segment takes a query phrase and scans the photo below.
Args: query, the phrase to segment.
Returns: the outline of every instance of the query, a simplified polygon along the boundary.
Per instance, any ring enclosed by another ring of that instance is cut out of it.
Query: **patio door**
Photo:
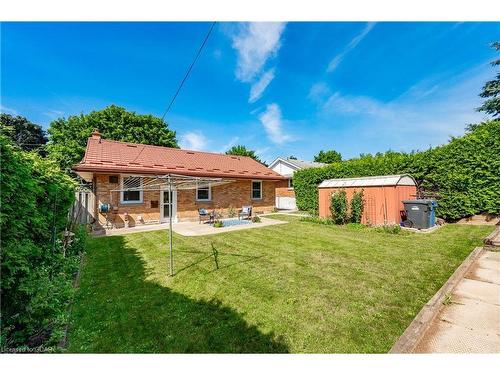
[[[176,221],[177,203],[177,191],[173,189],[172,191],[166,190],[161,190],[161,201],[160,218],[160,222],[168,222],[171,215],[174,222]]]

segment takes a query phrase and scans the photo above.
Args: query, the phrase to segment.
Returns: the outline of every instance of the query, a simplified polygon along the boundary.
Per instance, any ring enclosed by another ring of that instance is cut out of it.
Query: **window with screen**
[[[262,181],[252,181],[252,199],[262,199]]]
[[[135,176],[128,176],[122,178],[122,189],[128,189],[121,192],[121,203],[142,203],[143,199],[142,184],[142,178]],[[132,189],[137,188],[137,191]]]
[[[211,199],[211,188],[209,184],[205,184],[197,186],[196,193],[196,200],[199,201],[210,201]]]

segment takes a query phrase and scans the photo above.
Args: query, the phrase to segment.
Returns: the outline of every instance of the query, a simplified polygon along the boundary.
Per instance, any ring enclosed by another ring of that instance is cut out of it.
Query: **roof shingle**
[[[278,180],[284,177],[249,157],[237,156],[164,147],[107,140],[94,136],[88,139],[85,155],[82,161],[74,166],[75,171],[122,173],[166,174],[171,173],[204,177],[253,178]]]

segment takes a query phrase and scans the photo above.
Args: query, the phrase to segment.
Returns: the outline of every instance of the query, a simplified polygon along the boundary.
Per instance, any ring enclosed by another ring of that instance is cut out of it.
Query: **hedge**
[[[455,220],[478,213],[500,214],[500,121],[496,120],[468,126],[464,136],[451,139],[448,144],[421,152],[403,153],[391,151],[374,155],[362,155],[356,158],[331,164],[325,167],[305,169],[296,172],[294,176],[294,186],[298,208],[316,214],[318,209],[318,184],[327,179],[409,173],[416,179],[420,191],[436,194],[438,202],[437,215],[448,220]]]
[[[0,136],[1,156],[1,185],[0,204],[1,248],[1,330],[0,343],[3,351],[13,348],[44,346],[56,346],[62,336],[67,317],[68,305],[73,294],[72,281],[79,264],[79,254],[83,249],[84,232],[79,231],[72,246],[63,254],[60,233],[65,227],[68,210],[74,199],[75,182],[61,171],[56,164],[33,153],[25,152],[13,146],[7,138]]]

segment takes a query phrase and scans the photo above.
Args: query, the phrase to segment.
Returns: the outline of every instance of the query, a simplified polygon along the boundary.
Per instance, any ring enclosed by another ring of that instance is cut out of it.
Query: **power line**
[[[209,38],[216,23],[215,20],[211,25],[211,26],[202,43],[194,59],[188,69],[177,90],[166,110],[162,117],[163,121],[165,117],[169,111],[173,104],[181,89],[183,85],[187,79],[192,69],[200,55],[205,45]]]

